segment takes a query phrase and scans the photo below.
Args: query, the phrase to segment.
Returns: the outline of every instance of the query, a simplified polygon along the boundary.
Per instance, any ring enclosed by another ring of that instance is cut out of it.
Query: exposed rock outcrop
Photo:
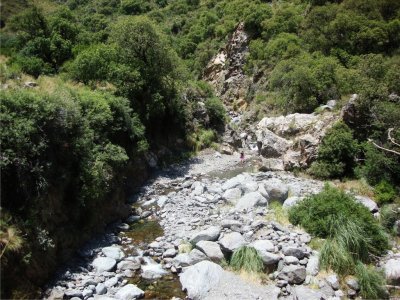
[[[203,73],[203,79],[211,84],[214,88],[217,95],[227,104],[231,104],[235,102],[240,106],[245,107],[246,103],[244,98],[246,93],[246,85],[247,77],[244,73],[243,67],[245,63],[245,57],[248,52],[249,37],[244,28],[244,24],[243,22],[239,24],[229,40],[225,48],[221,49],[219,53],[210,61]]]

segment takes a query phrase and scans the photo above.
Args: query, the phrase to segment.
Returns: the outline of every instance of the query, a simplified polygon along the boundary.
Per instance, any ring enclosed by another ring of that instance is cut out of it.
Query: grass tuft
[[[238,271],[243,270],[251,273],[251,272],[255,273],[263,271],[263,262],[256,249],[252,247],[247,246],[243,246],[234,251],[230,261],[230,266],[234,269],[232,270]]]
[[[384,277],[382,273],[372,266],[367,266],[361,263],[357,263],[355,270],[357,276],[361,291],[361,296],[366,299],[387,299],[388,295],[384,287],[386,283]]]

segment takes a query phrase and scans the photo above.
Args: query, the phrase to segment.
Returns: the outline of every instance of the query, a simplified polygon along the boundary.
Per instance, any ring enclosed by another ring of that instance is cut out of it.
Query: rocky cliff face
[[[244,29],[244,23],[240,23],[235,30],[225,48],[221,49],[219,53],[210,61],[203,73],[203,79],[211,84],[214,88],[216,93],[224,102],[228,106],[236,105],[245,108],[246,104],[245,97],[249,79],[244,73],[243,67],[245,63],[245,58],[248,51],[249,36]]]

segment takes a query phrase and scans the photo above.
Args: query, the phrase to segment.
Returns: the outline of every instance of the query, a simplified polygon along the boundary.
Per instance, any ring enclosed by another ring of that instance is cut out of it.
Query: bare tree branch
[[[395,129],[393,128],[389,128],[388,133],[388,139],[395,145],[399,147],[400,147],[400,144],[396,143],[396,140],[395,142],[394,138],[391,137],[391,132]]]
[[[370,142],[376,147],[382,150],[393,153],[397,155],[400,155],[400,152],[390,149],[388,149],[378,145],[370,139],[367,140]]]

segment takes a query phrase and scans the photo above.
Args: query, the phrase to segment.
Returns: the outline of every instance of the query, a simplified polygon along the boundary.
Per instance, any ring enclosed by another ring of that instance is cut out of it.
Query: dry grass
[[[266,216],[267,221],[274,221],[286,226],[291,224],[288,218],[288,214],[287,210],[283,209],[282,204],[276,201],[272,201],[269,205],[269,211],[267,215]]]
[[[334,182],[333,184],[337,187],[342,190],[347,190],[363,196],[366,196],[370,198],[374,198],[374,189],[367,183],[365,179],[361,179],[359,180],[350,180],[343,182]]]

